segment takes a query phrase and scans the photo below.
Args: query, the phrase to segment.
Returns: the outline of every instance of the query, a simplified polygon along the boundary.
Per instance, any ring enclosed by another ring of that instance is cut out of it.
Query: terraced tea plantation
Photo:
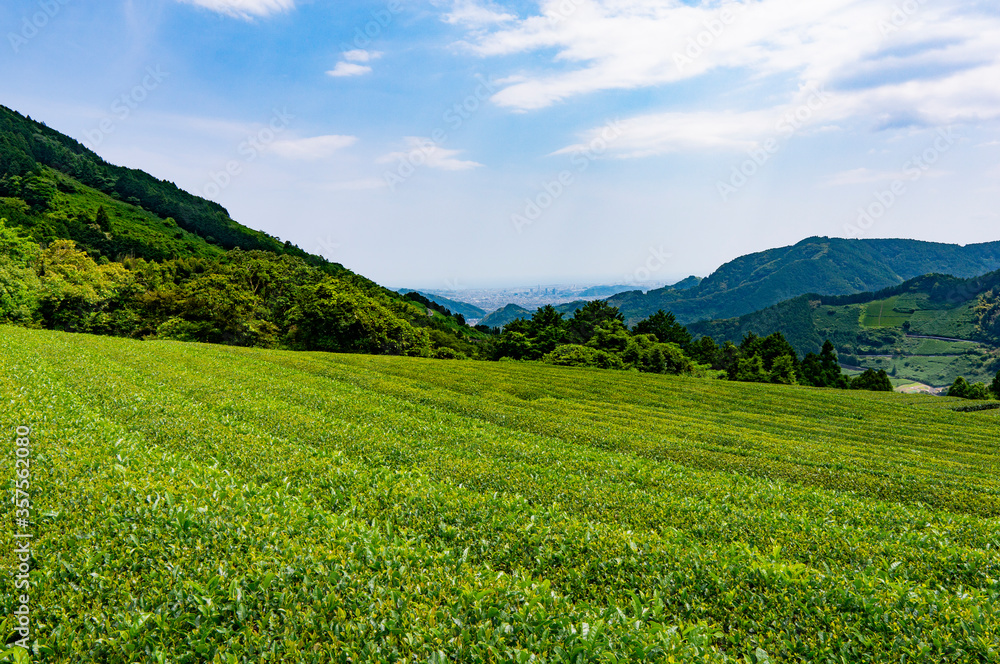
[[[855,393],[531,365],[280,352],[70,335],[0,326],[1,398],[8,450],[1,475],[10,496],[15,482],[15,426],[31,427],[32,547],[30,601],[32,661],[59,662],[807,662],[1000,662],[1000,411],[955,413],[952,399],[880,393]],[[0,623],[7,642],[16,640],[18,594],[9,575],[4,579]],[[0,557],[7,569],[17,567],[14,538],[5,535]],[[2,507],[4,524],[15,523],[10,499]]]

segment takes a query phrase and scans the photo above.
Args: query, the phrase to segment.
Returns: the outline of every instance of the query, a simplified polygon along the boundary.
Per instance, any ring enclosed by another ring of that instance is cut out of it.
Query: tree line
[[[530,318],[514,320],[489,344],[490,359],[537,360],[556,365],[638,370],[643,372],[696,375],[740,381],[882,391],[892,391],[891,381],[884,371],[868,370],[853,379],[842,372],[833,344],[827,340],[820,354],[809,353],[802,359],[779,331],[763,338],[749,332],[738,346],[730,341],[720,345],[707,335],[696,340],[671,312],[659,311],[629,329],[618,309],[601,300],[588,303],[568,318],[551,306],[540,307]]]

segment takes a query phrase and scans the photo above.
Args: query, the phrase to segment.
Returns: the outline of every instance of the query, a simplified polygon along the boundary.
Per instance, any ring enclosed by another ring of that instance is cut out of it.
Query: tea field
[[[822,390],[539,365],[269,351],[168,342],[146,342],[0,327],[0,397],[8,451],[0,474],[9,497],[15,490],[15,426],[30,426],[31,560],[30,580],[31,662],[412,662],[1000,662],[1000,411],[956,412],[957,400],[916,395]],[[8,573],[0,599],[0,630],[9,644],[16,640],[18,594]],[[5,533],[0,558],[8,571],[16,567],[15,540]],[[6,533],[15,532],[15,504],[8,498],[1,509]],[[0,660],[17,661],[25,654],[14,649]]]

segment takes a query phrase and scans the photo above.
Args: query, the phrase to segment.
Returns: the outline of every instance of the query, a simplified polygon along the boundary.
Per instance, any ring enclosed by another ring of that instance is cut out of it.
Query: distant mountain
[[[515,304],[509,304],[504,307],[485,316],[478,324],[485,325],[492,328],[497,327],[502,328],[512,321],[518,319],[529,319],[532,315],[531,311]]]
[[[761,336],[780,331],[799,353],[818,352],[825,339],[831,340],[845,363],[890,371],[902,378],[909,378],[933,385],[949,385],[959,374],[985,381],[1000,370],[1000,274],[1000,270],[981,276],[965,279],[939,274],[924,275],[878,292],[836,296],[805,294],[752,313],[733,318],[698,322],[686,326],[695,337],[709,336],[719,343],[730,341],[737,343],[749,332]]]
[[[591,297],[602,297],[611,296],[625,291],[630,287],[623,285],[603,285],[586,288],[578,293],[578,297],[584,298]]]
[[[670,286],[671,289],[679,291],[686,290],[696,287],[705,279],[701,277],[697,277],[692,275]]]
[[[404,294],[411,292],[416,292],[430,300],[440,305],[445,307],[454,314],[460,314],[468,320],[472,319],[475,320],[482,319],[488,312],[472,304],[452,299],[426,291],[416,291],[412,289],[401,289],[397,292]]]
[[[794,245],[742,256],[722,266],[708,277],[685,289],[678,289],[681,284],[688,286],[694,282],[685,280],[676,285],[643,293],[639,291],[624,292],[608,298],[608,302],[621,310],[630,326],[661,309],[672,311],[679,321],[686,324],[701,320],[728,318],[754,312],[804,294],[842,295],[881,290],[924,274],[939,273],[963,277],[980,275],[1000,268],[1000,242],[961,246],[912,240],[890,239],[853,240],[813,236]]]

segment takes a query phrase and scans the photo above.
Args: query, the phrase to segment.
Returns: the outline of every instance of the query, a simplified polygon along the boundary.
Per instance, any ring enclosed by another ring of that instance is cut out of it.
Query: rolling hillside
[[[446,308],[455,314],[462,314],[466,319],[475,320],[481,319],[485,316],[487,312],[476,305],[447,298],[443,296],[423,291],[415,291],[411,289],[402,289],[397,292],[404,294],[412,292],[416,292],[430,300]]]
[[[833,661],[989,662],[999,654],[1000,411],[957,412],[955,399],[837,391],[518,364],[304,353],[78,335],[5,327],[0,328],[0,398],[30,457],[31,613],[36,659],[52,663],[162,661],[276,662],[447,661],[470,662],[810,662]],[[13,593],[2,593],[0,621],[10,635],[15,606]],[[4,537],[0,557],[13,559],[13,539]],[[0,481],[13,485],[14,463],[0,470]],[[0,517],[13,524],[13,503],[0,506]]]
[[[481,325],[485,325],[492,328],[496,327],[501,328],[505,326],[512,321],[518,319],[528,319],[532,317],[532,312],[525,308],[515,304],[509,304],[504,307],[488,314],[480,322]]]
[[[707,278],[686,289],[669,288],[621,293],[609,298],[608,302],[621,310],[630,325],[662,309],[672,311],[681,323],[690,323],[701,320],[729,318],[754,312],[804,294],[843,295],[877,291],[925,274],[938,273],[971,278],[1000,268],[1000,242],[963,246],[908,240],[854,240],[815,237],[806,239],[795,245],[742,256],[722,266]]]
[[[911,380],[938,387],[949,385],[959,376],[987,383],[1000,368],[1000,333],[995,310],[999,308],[1000,270],[979,277],[961,279],[945,275],[925,275],[879,292],[840,296],[804,295],[756,312],[735,318],[700,322],[687,325],[692,334],[710,336],[717,341],[739,341],[748,333],[764,335],[780,331],[800,353],[817,352],[826,338],[834,343],[844,363],[862,368],[884,369],[894,377]]]
[[[142,171],[111,165],[71,138],[0,105],[0,321],[36,327],[141,338],[159,338],[268,347],[421,354],[456,357],[474,354],[485,336],[452,317],[435,312],[319,256],[311,255],[288,242],[238,224],[219,204],[191,195]]]

